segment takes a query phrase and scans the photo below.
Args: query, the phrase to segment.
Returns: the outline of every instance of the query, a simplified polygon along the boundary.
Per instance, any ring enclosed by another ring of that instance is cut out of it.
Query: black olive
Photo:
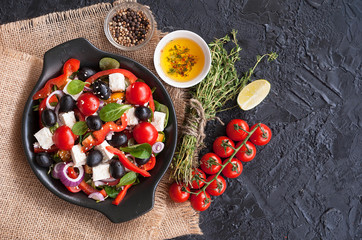
[[[135,116],[142,121],[147,121],[151,116],[151,111],[148,107],[142,106],[140,106],[135,109]]]
[[[53,160],[48,153],[44,152],[42,153],[38,153],[35,158],[38,165],[42,167],[48,167],[52,165],[53,161]]]
[[[104,100],[106,100],[110,97],[111,93],[111,91],[107,84],[104,82],[100,80],[96,80],[92,85],[93,93],[100,98]]]
[[[75,107],[75,101],[71,96],[66,94],[67,95],[62,96],[60,100],[60,105],[59,112],[67,112],[72,111]]]
[[[148,161],[149,163],[150,158],[151,157],[144,159],[137,158],[135,159],[137,164],[139,165],[143,165],[147,163]]]
[[[42,123],[43,121],[44,126],[49,127],[54,126],[56,124],[57,120],[57,119],[56,115],[54,111],[49,109],[45,109],[47,110],[42,111],[41,117]]]
[[[125,169],[124,167],[119,160],[114,159],[110,164],[110,173],[112,177],[118,179],[125,175]]]
[[[99,116],[95,115],[91,115],[86,118],[86,122],[89,129],[93,131],[96,131],[101,129],[102,127],[102,121]]]
[[[103,158],[103,156],[101,152],[97,150],[93,150],[89,152],[86,159],[87,165],[91,167],[94,167],[100,164]]]
[[[84,67],[80,69],[77,74],[78,78],[83,81],[87,80],[87,79],[96,73],[96,71],[88,67]]]
[[[117,133],[114,133],[114,134],[111,139],[111,140],[108,141],[111,146],[115,147],[119,147],[125,144],[128,140],[127,135],[121,132]]]

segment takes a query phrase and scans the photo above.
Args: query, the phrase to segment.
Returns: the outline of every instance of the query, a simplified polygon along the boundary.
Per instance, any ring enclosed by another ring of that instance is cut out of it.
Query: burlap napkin
[[[144,48],[135,52],[122,52],[112,46],[107,40],[103,32],[103,21],[107,12],[111,8],[111,4],[98,4],[86,8],[51,14],[29,20],[15,22],[0,26],[0,107],[0,126],[2,145],[0,152],[0,186],[1,192],[0,203],[1,207],[0,218],[1,229],[6,230],[1,233],[1,239],[165,239],[187,234],[201,234],[198,224],[199,215],[189,207],[189,203],[175,205],[169,198],[167,193],[169,181],[167,176],[164,177],[157,189],[154,209],[148,213],[130,222],[119,224],[113,224],[104,216],[100,213],[65,202],[48,191],[36,178],[26,160],[21,143],[21,120],[23,108],[27,98],[41,73],[42,65],[42,56],[47,50],[65,41],[80,37],[90,40],[94,45],[103,50],[116,53],[130,57],[146,66],[154,72],[153,61],[153,53],[160,37],[160,32],[156,31],[150,43]],[[183,121],[185,105],[184,101],[185,93],[180,90],[166,86],[174,102],[179,122]]]

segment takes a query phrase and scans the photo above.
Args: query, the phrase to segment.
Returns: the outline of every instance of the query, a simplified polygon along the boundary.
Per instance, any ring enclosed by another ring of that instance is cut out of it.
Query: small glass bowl
[[[117,5],[112,8],[107,15],[105,19],[104,26],[104,31],[107,38],[111,44],[120,49],[126,51],[132,51],[137,50],[141,48],[147,44],[152,37],[154,32],[155,25],[155,21],[153,16],[149,8],[143,5],[139,4],[135,2],[125,2]],[[129,8],[137,12],[141,10],[149,21],[150,25],[150,27],[149,31],[147,34],[143,42],[137,45],[131,46],[126,46],[122,45],[115,41],[113,37],[109,28],[109,23],[112,22],[112,18],[116,15],[119,10],[127,9]]]

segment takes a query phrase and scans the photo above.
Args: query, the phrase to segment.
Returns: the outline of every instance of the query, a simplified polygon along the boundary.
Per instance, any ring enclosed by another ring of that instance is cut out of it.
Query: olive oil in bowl
[[[204,53],[200,46],[194,41],[190,39],[186,38],[179,38],[170,41],[161,51],[161,57],[160,61],[161,67],[166,76],[175,81],[182,82],[187,82],[197,77],[202,71],[204,67],[205,61]]]

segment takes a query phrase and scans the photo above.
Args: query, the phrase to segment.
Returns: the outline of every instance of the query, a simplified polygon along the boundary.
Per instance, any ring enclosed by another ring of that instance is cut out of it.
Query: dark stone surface
[[[256,159],[245,165],[243,174],[237,179],[231,180],[225,194],[214,199],[210,209],[202,213],[200,223],[205,236],[184,236],[176,239],[358,239],[362,238],[361,215],[362,207],[362,170],[361,166],[362,144],[362,42],[362,0],[242,0],[238,1],[224,0],[180,0],[176,1],[140,0],[151,8],[162,31],[185,29],[196,32],[208,42],[217,37],[222,37],[234,28],[239,31],[238,38],[243,49],[238,67],[240,73],[252,66],[256,55],[276,50],[279,55],[278,60],[273,64],[262,63],[253,79],[266,78],[272,83],[272,89],[265,101],[254,110],[244,112],[236,108],[218,115],[226,122],[234,118],[243,118],[250,124],[262,122],[270,126],[274,135],[272,140],[266,147],[259,147]],[[29,18],[55,11],[77,8],[99,2],[78,0],[24,1],[4,0],[0,7],[0,23]],[[209,151],[213,139],[225,133],[224,128],[216,122],[210,122],[207,126],[207,146]]]

